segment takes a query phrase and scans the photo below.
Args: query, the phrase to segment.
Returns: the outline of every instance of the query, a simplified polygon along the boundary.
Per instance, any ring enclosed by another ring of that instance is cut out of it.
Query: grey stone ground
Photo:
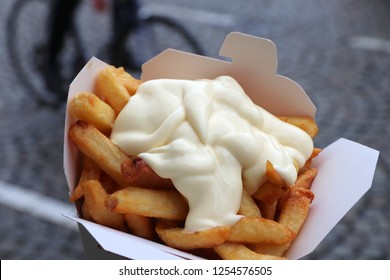
[[[168,1],[144,0],[145,5],[164,4],[167,12],[176,10],[169,7],[203,12],[187,22],[183,13],[176,13],[197,38],[211,56],[217,57],[219,48],[226,34],[234,30],[271,39],[278,47],[279,73],[295,80],[306,90],[318,108],[317,119],[320,129],[316,142],[317,147],[324,147],[341,137],[347,138],[371,147],[381,152],[372,188],[341,221],[308,259],[390,259],[390,161],[390,146],[388,142],[390,134],[389,116],[390,92],[390,3],[384,0],[370,1],[366,0],[272,1],[265,0],[235,1],[184,1],[174,0]],[[62,168],[62,150],[64,115],[64,106],[53,108],[37,105],[20,83],[13,69],[6,51],[6,23],[13,1],[0,1],[0,181],[26,188],[66,203],[68,194]],[[12,208],[0,205],[0,259],[83,259],[83,250],[77,231],[62,227]],[[98,29],[100,35],[105,36],[109,29],[105,25],[107,15],[96,15],[85,2],[79,13],[83,27],[83,35],[88,44],[92,45]],[[205,12],[216,13],[225,17],[209,20]],[[26,47],[35,34],[24,34]]]

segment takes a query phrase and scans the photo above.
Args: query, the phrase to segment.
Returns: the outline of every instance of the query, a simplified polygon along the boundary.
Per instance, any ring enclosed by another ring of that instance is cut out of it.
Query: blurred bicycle
[[[83,14],[79,12],[81,0],[16,0],[11,10],[7,23],[7,46],[10,59],[16,74],[29,95],[33,97],[39,104],[57,106],[65,100],[68,86],[71,81],[85,64],[88,58],[94,55],[115,66],[123,66],[127,70],[133,72],[140,72],[141,64],[167,48],[172,48],[199,54],[203,54],[202,48],[193,35],[179,22],[163,15],[146,13],[137,0],[90,0],[94,11],[98,11],[106,13],[111,10],[112,27],[109,38],[101,38],[106,36],[104,30],[87,30],[95,35],[95,41],[91,43],[98,45],[101,41],[105,41],[101,48],[90,53],[87,48],[90,43],[86,45],[79,22],[83,19]]]

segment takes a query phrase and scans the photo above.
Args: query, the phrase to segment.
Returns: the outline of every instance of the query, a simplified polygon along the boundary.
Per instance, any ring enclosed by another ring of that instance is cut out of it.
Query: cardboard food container
[[[191,79],[213,79],[222,75],[228,75],[235,78],[254,102],[275,115],[294,116],[308,116],[315,117],[316,109],[304,90],[295,81],[277,74],[277,55],[275,45],[269,40],[235,32],[227,35],[219,55],[232,59],[230,62],[173,50],[167,50],[144,64],[141,79],[145,81],[160,78]],[[312,185],[312,190],[315,195],[306,221],[286,254],[288,259],[299,259],[313,251],[338,222],[367,191],[371,186],[379,154],[378,151],[346,139],[340,139],[324,148],[319,156],[313,160],[312,166],[318,168],[318,173]],[[78,223],[87,259],[123,258],[130,259],[201,259],[200,257],[122,232],[79,218],[76,212],[76,216],[66,216]],[[71,192],[76,187],[79,174],[79,156],[75,146],[68,140],[68,129],[75,120],[67,113],[65,124],[64,155],[64,171]],[[96,76],[107,64],[93,57],[77,76],[70,86],[68,100],[82,91],[92,91]]]

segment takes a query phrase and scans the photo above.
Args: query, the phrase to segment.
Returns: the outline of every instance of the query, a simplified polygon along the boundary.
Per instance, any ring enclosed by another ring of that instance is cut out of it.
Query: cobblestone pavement
[[[316,139],[316,146],[323,147],[342,137],[364,144],[380,151],[380,156],[372,188],[368,192],[340,222],[313,253],[307,259],[390,259],[390,159],[390,145],[388,141],[390,134],[389,116],[390,92],[390,3],[384,0],[371,1],[365,0],[271,1],[265,0],[229,1],[184,1],[174,0],[168,1],[144,0],[145,7],[156,8],[155,4],[164,4],[162,11],[177,17],[195,34],[210,56],[217,57],[220,46],[226,34],[232,31],[238,31],[271,39],[277,44],[279,64],[278,72],[298,82],[307,92],[318,108],[317,119],[321,131]],[[21,84],[12,67],[6,48],[6,23],[14,1],[0,1],[0,160],[0,182],[32,191],[72,206],[67,202],[68,192],[63,173],[62,160],[64,105],[56,107],[39,106]],[[83,259],[83,248],[77,231],[35,215],[33,209],[23,211],[13,207],[0,204],[0,259]],[[104,15],[96,15],[84,2],[80,12],[81,24],[88,27],[81,32],[88,44],[92,45],[97,29],[103,37],[107,32]],[[24,34],[26,47],[38,32],[34,34]],[[185,16],[184,11],[193,11],[193,16]]]

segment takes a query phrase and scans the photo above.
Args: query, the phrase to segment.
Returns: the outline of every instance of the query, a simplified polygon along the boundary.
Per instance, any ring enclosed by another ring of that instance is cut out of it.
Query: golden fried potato
[[[256,203],[253,199],[251,195],[244,189],[243,189],[240,207],[238,213],[240,215],[251,217],[261,217],[262,215],[259,208]]]
[[[260,254],[255,252],[251,250],[243,244],[230,242],[226,242],[220,245],[219,245],[214,248],[215,251],[222,259],[227,260],[276,260],[285,259],[280,257],[271,255]]]
[[[155,239],[156,234],[155,233],[154,226],[151,218],[143,216],[133,214],[129,213],[125,213],[124,216],[126,222],[132,234],[133,234],[140,237],[151,240]]]
[[[250,243],[256,243],[279,244],[284,244],[291,241],[295,237],[295,233],[286,226],[274,221],[264,218],[242,217],[236,224],[231,227],[230,233],[227,239],[229,241],[235,242]]]
[[[317,173],[317,169],[315,168],[308,168],[299,174],[295,183],[294,186],[299,188],[310,189],[313,181]]]
[[[267,161],[266,164],[266,174],[267,180],[273,184],[282,187],[280,188],[284,188],[288,187],[288,185],[285,181],[280,175],[274,167],[272,163],[269,161]]]
[[[101,176],[101,170],[97,164],[92,160],[86,156],[84,155],[83,154],[82,170],[78,185],[77,185],[75,189],[72,193],[70,197],[70,201],[74,202],[79,199],[83,196],[83,193],[81,185],[84,182],[90,180],[99,180]]]
[[[123,215],[113,212],[109,210],[105,207],[104,203],[108,195],[98,180],[89,180],[82,183],[82,188],[84,196],[84,203],[90,216],[94,219],[93,220],[100,224],[123,231],[126,230]]]
[[[316,123],[315,119],[314,119],[310,117],[288,116],[280,116],[279,119],[293,125],[298,127],[305,131],[312,138],[314,138],[318,133],[318,127]]]
[[[113,109],[106,103],[100,99],[94,94],[89,92],[82,92],[74,97],[69,104],[69,112],[74,115],[78,119],[89,123],[93,125],[104,134],[107,135],[111,132],[115,119],[115,113]]]
[[[281,208],[281,212],[279,216],[278,222],[282,225],[288,227],[296,236],[305,221],[307,216],[311,202],[314,197],[313,193],[307,189],[296,187],[292,187],[287,196],[283,200]],[[269,244],[254,244],[251,248],[255,251],[259,253],[266,254],[270,254],[278,256],[283,256],[290,246],[293,240],[289,242],[284,244],[277,245]]]
[[[162,190],[148,189],[133,187],[128,187],[115,192],[109,196],[106,202],[106,205],[109,209],[119,213],[130,213],[143,216],[176,220],[185,220],[188,212],[188,204],[180,194],[175,190]]]
[[[278,202],[276,201],[287,193],[288,187],[283,186],[274,184],[269,181],[266,181],[265,183],[261,185],[258,189],[253,195],[254,198],[269,205],[275,204],[273,203]]]
[[[133,77],[125,71],[122,67],[116,68],[113,66],[109,66],[100,72],[96,80],[95,88],[94,90],[96,95],[111,106],[114,110],[117,115],[127,103],[131,95],[133,95],[137,89],[141,82]]]
[[[102,170],[108,174],[121,186],[127,186],[128,184],[123,178],[121,172],[121,166],[122,162],[127,161],[129,157],[123,152],[108,138],[92,125],[82,121],[78,121],[71,126],[69,132],[69,136],[73,142],[82,153],[96,162]]]
[[[266,244],[262,243],[256,244],[249,244],[248,247],[253,251],[259,254],[264,255],[269,255],[277,257],[282,257],[285,253],[289,247],[291,243],[290,242],[285,244],[280,245]]]
[[[296,187],[292,187],[283,203],[279,217],[278,222],[282,225],[286,226],[291,229],[296,235],[303,224],[308,214],[311,203],[314,198],[314,194],[310,190]]]
[[[181,228],[175,227],[171,227],[163,221],[159,221],[156,227],[156,231],[159,236],[168,246],[179,249],[184,250],[188,250],[200,248],[212,248],[224,242],[229,234],[230,228],[229,226],[215,227],[210,229],[194,232],[188,232]]]
[[[277,211],[279,200],[275,200],[271,203],[269,203],[265,201],[257,201],[257,203],[262,214],[262,217],[267,219],[274,220]]]
[[[155,173],[146,163],[143,159],[139,157],[135,157],[126,161],[122,163],[121,168],[122,175],[124,179],[129,185],[138,187],[147,188],[152,188],[165,189],[169,188],[173,189],[174,187],[171,179],[162,178]]]

